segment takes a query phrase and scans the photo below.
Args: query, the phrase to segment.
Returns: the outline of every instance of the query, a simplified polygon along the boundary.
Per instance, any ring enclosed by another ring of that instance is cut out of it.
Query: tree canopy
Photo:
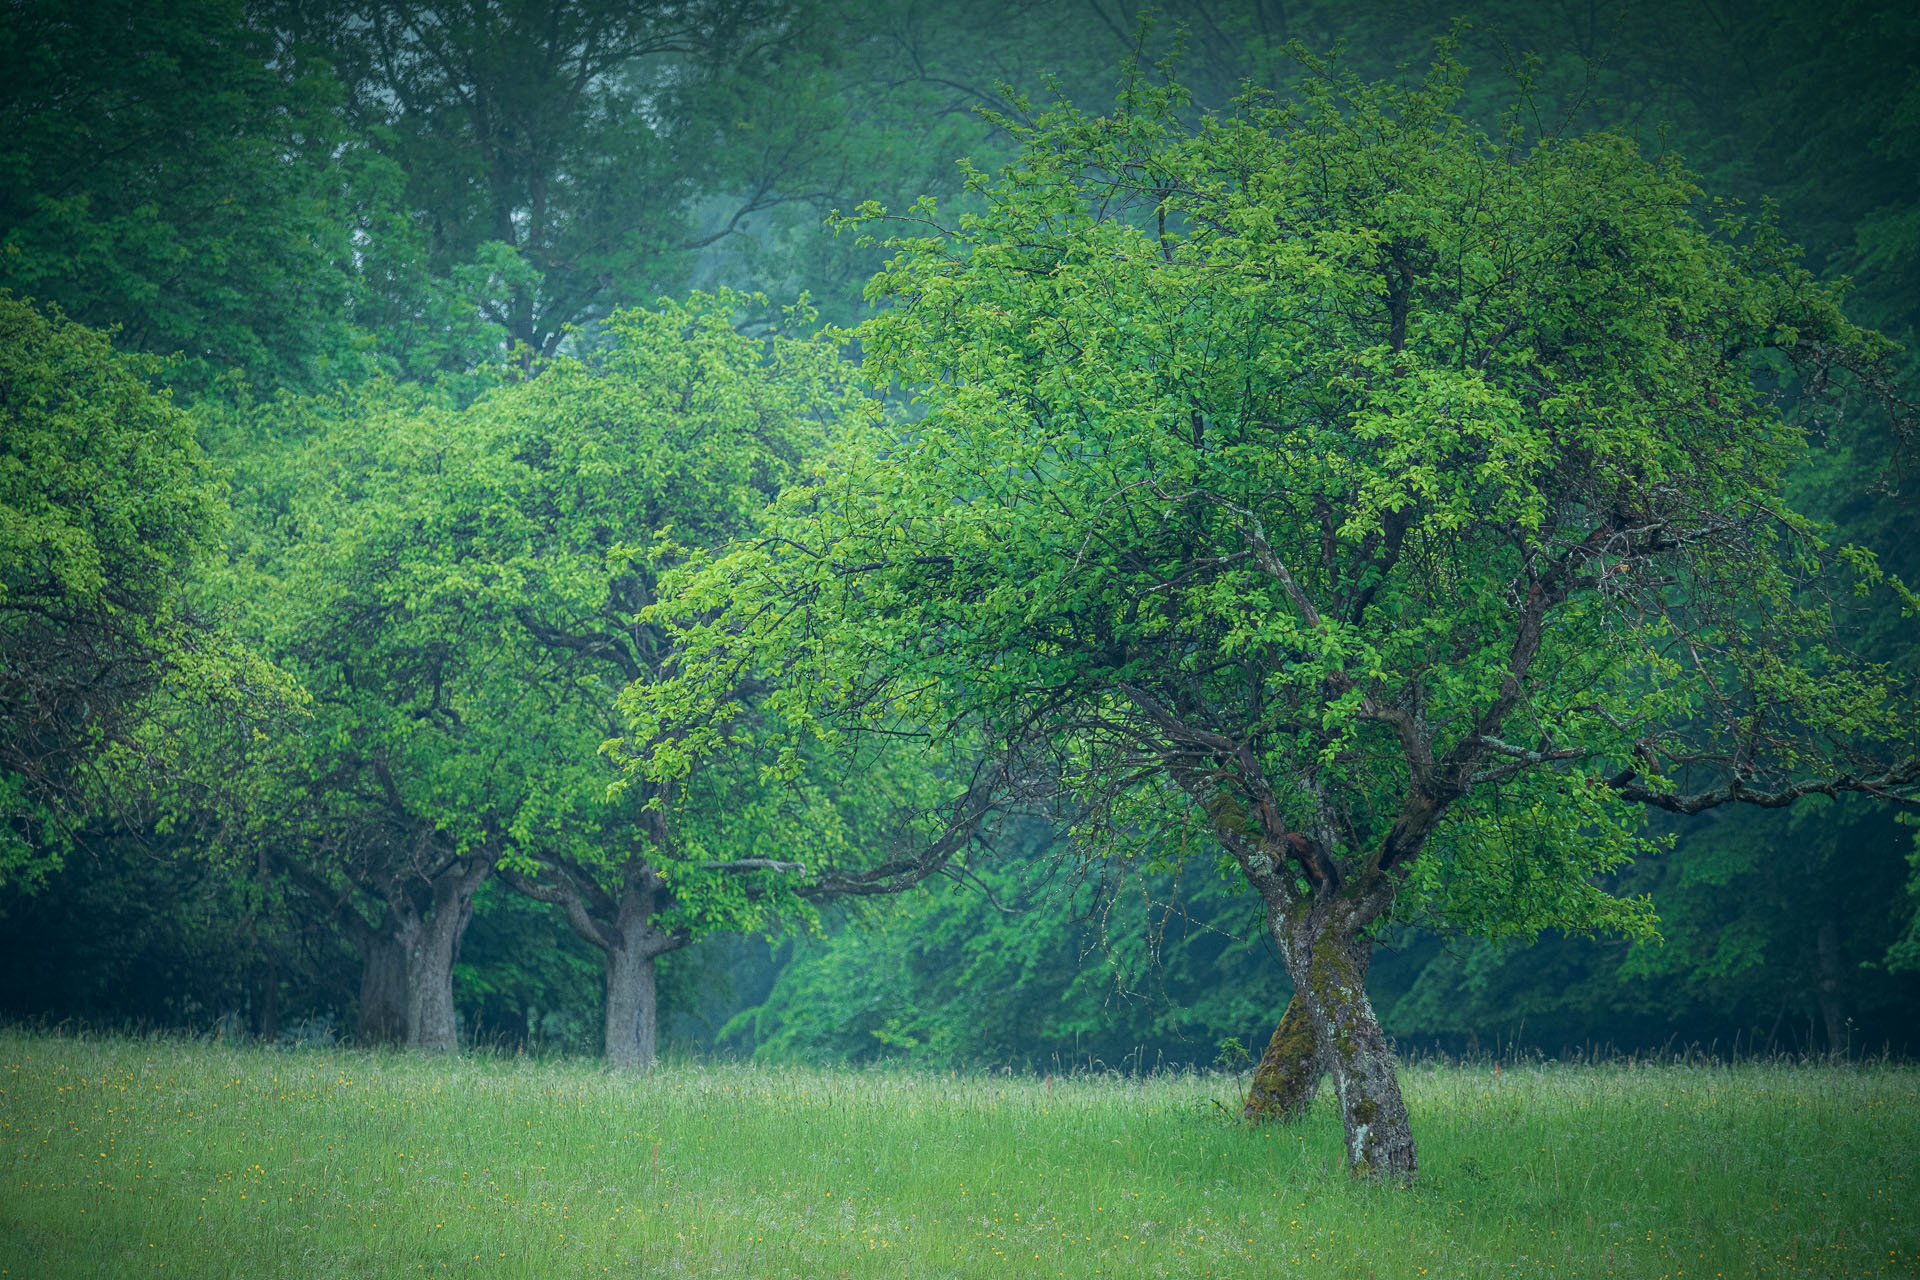
[[[316,700],[311,730],[288,737],[258,839],[314,903],[338,914],[362,955],[361,1033],[444,1050],[456,1043],[451,972],[479,890],[503,867],[514,889],[563,907],[573,928],[608,957],[607,1054],[625,1066],[653,1060],[653,960],[714,929],[765,929],[812,893],[861,888],[863,873],[912,874],[916,864],[896,862],[896,827],[930,815],[934,777],[905,763],[828,788],[809,752],[777,759],[759,746],[769,735],[743,725],[725,752],[681,786],[612,789],[619,778],[600,751],[622,728],[615,697],[629,682],[653,680],[676,660],[669,635],[646,617],[660,569],[751,531],[763,506],[806,467],[837,422],[850,374],[831,345],[781,330],[750,339],[732,327],[747,299],[726,294],[610,317],[605,344],[590,362],[562,358],[533,380],[498,388],[464,409],[416,388],[379,384],[323,401],[286,400],[256,420],[299,442],[272,469],[245,477],[253,534],[232,580],[262,647],[299,675]],[[764,695],[740,687],[737,702],[751,713]]]
[[[1286,104],[1254,94],[1185,128],[1180,87],[1137,76],[1110,117],[1059,107],[1020,127],[1020,159],[973,184],[986,209],[945,226],[931,203],[914,208],[872,293],[894,303],[861,328],[869,369],[915,395],[920,415],[843,459],[843,473],[787,500],[769,532],[676,584],[686,658],[678,681],[634,697],[641,737],[682,725],[694,744],[718,744],[729,717],[718,682],[750,653],[786,672],[785,714],[824,733],[979,731],[1003,754],[1005,776],[1052,777],[1085,808],[1085,840],[1220,846],[1261,896],[1302,1005],[1311,1062],[1335,1078],[1355,1171],[1410,1176],[1415,1159],[1386,1044],[1364,992],[1370,929],[1421,912],[1486,933],[1649,927],[1643,905],[1610,897],[1593,877],[1637,849],[1642,815],[1857,791],[1899,798],[1920,789],[1909,692],[1848,650],[1850,599],[1884,583],[1868,552],[1831,545],[1781,494],[1810,424],[1843,394],[1888,395],[1887,343],[1844,319],[1836,292],[1796,265],[1766,222],[1702,221],[1688,175],[1617,137],[1487,136],[1454,114],[1463,73],[1444,59],[1418,88],[1369,87],[1327,71]],[[657,753],[637,768],[669,776],[680,757]]]

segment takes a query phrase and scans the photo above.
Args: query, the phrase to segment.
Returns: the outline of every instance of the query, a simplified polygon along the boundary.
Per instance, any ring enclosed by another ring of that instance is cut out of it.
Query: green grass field
[[[1920,1266],[1920,1073],[1908,1067],[1651,1067],[1409,1068],[1405,1077],[1424,1169],[1413,1191],[1350,1185],[1339,1171],[1337,1118],[1325,1100],[1303,1129],[1248,1131],[1222,1117],[1235,1082],[1213,1076],[1060,1079],[722,1066],[670,1066],[645,1079],[613,1078],[592,1064],[471,1057],[445,1061],[335,1050],[287,1053],[167,1040],[106,1039],[0,1032],[0,1276],[397,1276],[401,1275],[802,1277],[1469,1276],[1692,1277],[1913,1275]]]

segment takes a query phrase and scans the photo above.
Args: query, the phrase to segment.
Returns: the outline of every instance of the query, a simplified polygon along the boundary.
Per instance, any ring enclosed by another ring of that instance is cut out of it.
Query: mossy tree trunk
[[[1270,1040],[1253,1076],[1242,1111],[1243,1120],[1256,1125],[1269,1122],[1290,1123],[1305,1118],[1325,1072],[1320,1056],[1319,1041],[1307,1003],[1296,993],[1290,1001]]]
[[[1373,943],[1363,930],[1372,916],[1353,896],[1309,898],[1278,919],[1271,917],[1272,930],[1319,1043],[1319,1061],[1334,1082],[1342,1115],[1349,1172],[1358,1177],[1400,1182],[1411,1181],[1418,1167],[1409,1115],[1397,1081],[1395,1056],[1370,1002],[1365,986]]]
[[[1322,1074],[1331,1075],[1340,1101],[1348,1169],[1354,1177],[1407,1184],[1418,1170],[1409,1116],[1397,1081],[1394,1055],[1365,990],[1372,946],[1369,928],[1392,909],[1402,873],[1394,868],[1426,835],[1439,808],[1420,796],[1395,827],[1379,857],[1349,859],[1350,873],[1334,855],[1338,825],[1323,814],[1314,834],[1288,830],[1270,789],[1222,785],[1223,773],[1202,773],[1184,756],[1168,763],[1174,778],[1202,804],[1216,832],[1266,906],[1266,927],[1281,951],[1295,994],[1268,1054],[1295,1067],[1279,1096],[1304,1111]],[[1143,700],[1164,724],[1180,724],[1169,711]],[[1286,1025],[1297,1005],[1306,1028]],[[1257,762],[1241,760],[1250,775]],[[1255,1109],[1252,1095],[1242,1113]]]

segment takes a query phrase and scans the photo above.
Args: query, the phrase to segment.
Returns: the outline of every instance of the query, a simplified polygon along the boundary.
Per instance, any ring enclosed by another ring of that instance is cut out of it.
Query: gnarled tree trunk
[[[1307,1114],[1326,1069],[1321,1062],[1315,1024],[1305,1001],[1296,993],[1291,999],[1255,1071],[1243,1106],[1242,1119],[1256,1125],[1272,1121],[1287,1123],[1300,1120]]]
[[[452,990],[452,970],[472,914],[475,895],[495,870],[495,851],[486,849],[448,858],[436,853],[432,828],[425,828],[408,858],[348,871],[346,878],[360,890],[386,906],[378,925],[370,922],[353,900],[353,894],[294,858],[280,865],[302,892],[327,906],[349,934],[362,962],[356,1041],[365,1046],[399,1044],[429,1051],[450,1051],[457,1047],[457,1027]],[[430,856],[439,862],[434,870],[425,870]]]
[[[457,1023],[452,990],[452,972],[464,933],[472,917],[474,897],[493,870],[493,859],[483,854],[453,860],[429,879],[430,907],[424,917],[417,916],[407,936],[405,967],[407,1047],[432,1052],[450,1052],[457,1049]],[[410,896],[406,898],[406,910],[417,910]],[[398,908],[390,899],[390,912]]]
[[[1295,992],[1287,1017],[1297,1005],[1309,1026],[1304,1032],[1283,1022],[1268,1053],[1280,1064],[1295,1063],[1289,1080],[1275,1083],[1283,1107],[1292,1098],[1303,1111],[1322,1072],[1333,1077],[1342,1115],[1349,1172],[1356,1177],[1407,1183],[1416,1175],[1417,1161],[1410,1121],[1396,1078],[1394,1055],[1365,990],[1372,945],[1366,929],[1391,908],[1399,881],[1393,864],[1408,860],[1439,811],[1428,796],[1413,796],[1377,859],[1356,859],[1345,870],[1333,855],[1337,824],[1323,814],[1317,834],[1288,831],[1273,794],[1263,788],[1222,787],[1219,772],[1201,772],[1188,755],[1168,763],[1174,778],[1202,804],[1217,833],[1265,904],[1267,928],[1280,950]],[[1171,712],[1137,691],[1132,696],[1163,725],[1191,734]],[[1299,1069],[1309,1031],[1314,1045],[1314,1063]],[[1253,1118],[1257,1100],[1251,1094],[1242,1113]],[[1244,756],[1238,761],[1252,774],[1258,762]]]
[[[606,890],[586,867],[556,860],[549,864],[554,880],[538,880],[509,872],[509,882],[520,892],[532,898],[562,906],[575,933],[601,950],[605,961],[604,1055],[607,1066],[620,1070],[648,1071],[657,1059],[657,957],[690,942],[687,931],[660,929],[656,919],[673,903],[670,889],[643,858],[633,858],[622,868],[618,894]]]
[[[1410,1121],[1397,1080],[1394,1055],[1372,1007],[1365,985],[1373,942],[1362,933],[1367,918],[1353,897],[1340,896],[1310,898],[1285,913],[1270,913],[1270,927],[1320,1044],[1320,1061],[1336,1086],[1343,1122],[1349,1170],[1356,1176],[1402,1181],[1410,1180],[1418,1169]]]

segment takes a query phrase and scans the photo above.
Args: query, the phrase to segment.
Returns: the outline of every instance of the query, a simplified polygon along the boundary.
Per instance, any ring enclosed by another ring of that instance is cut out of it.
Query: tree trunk
[[[1359,931],[1357,902],[1342,895],[1301,904],[1289,916],[1271,919],[1271,929],[1285,959],[1299,1001],[1302,997],[1321,1047],[1321,1061],[1334,1080],[1343,1119],[1349,1172],[1357,1177],[1402,1182],[1411,1180],[1418,1167],[1409,1117],[1397,1082],[1393,1053],[1364,987],[1373,943]]]
[[[404,922],[418,923],[409,912],[404,915],[391,909],[379,929],[369,930],[360,942],[362,973],[355,1041],[363,1047],[405,1044],[408,1034],[407,990],[408,932]]]
[[[1314,1032],[1314,1022],[1301,996],[1294,994],[1271,1038],[1253,1077],[1241,1114],[1244,1121],[1257,1125],[1271,1121],[1290,1123],[1305,1118],[1325,1070],[1320,1058],[1318,1038]]]
[[[619,900],[616,927],[600,931],[607,971],[604,1054],[607,1065],[616,1070],[649,1071],[657,1059],[657,957],[686,943],[687,937],[658,930],[654,918],[667,904],[666,888],[650,870],[644,867],[628,875]]]
[[[250,977],[253,1032],[256,1039],[270,1046],[277,1042],[279,1033],[278,1000],[279,990],[279,975],[271,951],[258,952]]]
[[[556,878],[544,881],[507,871],[508,882],[516,891],[534,899],[562,906],[575,933],[603,952],[606,973],[603,1053],[607,1065],[614,1070],[647,1071],[657,1059],[657,958],[688,943],[692,935],[686,930],[661,930],[655,919],[673,903],[670,889],[644,858],[635,856],[621,868],[621,887],[610,893],[591,871],[575,863],[554,861],[548,865]]]
[[[613,1069],[647,1071],[657,1058],[657,955],[640,948],[622,946],[606,950],[606,981],[604,1054],[607,1065]]]
[[[406,980],[407,1046],[429,1052],[451,1052],[457,1049],[457,1025],[452,989],[452,972],[466,928],[472,917],[474,896],[493,870],[493,859],[484,855],[455,860],[431,879],[432,905],[429,913],[412,933],[407,947]]]
[[[1825,1025],[1831,1055],[1844,1055],[1848,1048],[1845,1021],[1840,1000],[1840,989],[1843,975],[1842,952],[1838,926],[1832,919],[1826,919],[1819,927],[1816,938],[1819,973],[1817,988],[1818,1001]]]
[[[457,1049],[457,1025],[452,993],[452,969],[457,953],[457,937],[449,939],[450,930],[437,921],[430,921],[416,933],[406,966],[406,1022],[408,1047],[429,1052],[451,1052]]]

